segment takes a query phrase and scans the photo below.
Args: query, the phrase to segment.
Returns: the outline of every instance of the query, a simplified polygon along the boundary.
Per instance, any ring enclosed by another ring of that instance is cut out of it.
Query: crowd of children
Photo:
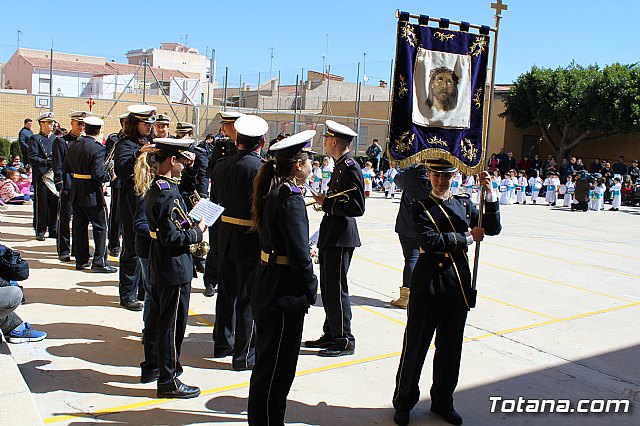
[[[31,169],[29,165],[25,166],[20,160],[20,156],[16,155],[11,160],[9,164],[4,157],[0,156],[0,210],[6,210],[8,204],[30,204],[32,195],[31,188]]]

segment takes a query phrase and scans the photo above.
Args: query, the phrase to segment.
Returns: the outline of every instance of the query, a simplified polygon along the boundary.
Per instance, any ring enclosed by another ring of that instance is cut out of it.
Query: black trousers
[[[71,249],[71,231],[70,227],[71,215],[73,208],[69,199],[69,190],[62,190],[60,194],[58,205],[58,222],[57,245],[57,249],[58,255],[66,255],[75,254],[75,248]]]
[[[131,188],[131,191],[120,191],[119,198],[119,215],[121,223],[123,236],[122,243],[122,250],[120,255],[119,282],[119,290],[121,303],[136,301],[138,292],[138,287],[141,282],[141,276],[138,259],[135,248],[135,233],[133,224],[135,212],[135,208],[138,204],[137,197]]]
[[[107,234],[106,223],[106,208],[103,206],[82,207],[73,205],[73,229],[76,252],[76,265],[82,265],[88,262],[90,257],[89,247],[88,226],[91,222],[95,249],[94,247],[92,266],[106,266],[106,238]]]
[[[220,223],[221,222],[217,221],[209,228],[209,239],[210,249],[207,255],[206,260],[204,276],[203,280],[206,287],[210,287],[215,288],[218,283],[219,257],[218,239]]]
[[[248,405],[248,419],[249,425],[283,425],[285,414],[287,396],[294,380],[302,336],[304,318],[305,312],[290,313],[262,310],[255,310],[254,314],[257,338],[256,347],[256,362],[251,376]]]
[[[419,242],[414,238],[398,234],[400,243],[401,245],[404,259],[403,278],[402,286],[410,289],[411,277],[412,273],[417,263],[419,256]]]
[[[220,227],[232,227],[224,230],[225,238],[219,238],[220,263],[218,293],[216,303],[216,314],[213,335],[215,356],[233,353],[233,368],[243,368],[252,367],[255,362],[255,337],[252,310],[249,302],[251,289],[258,265],[259,248],[247,243],[249,239],[254,240],[255,236],[247,237],[248,227],[232,225],[224,223]]]
[[[345,338],[352,342],[356,341],[351,332],[351,323],[352,315],[349,296],[347,274],[354,251],[354,247],[324,247],[319,249],[320,279],[321,297],[325,313],[325,319],[323,329],[324,334],[334,339]]]
[[[50,191],[42,181],[42,177],[40,176],[34,177],[33,181],[34,189],[34,213],[36,234],[43,234],[48,230],[50,234],[57,234],[57,213],[58,197]]]
[[[460,365],[464,329],[468,312],[460,295],[440,296],[431,296],[413,291],[409,300],[407,325],[405,330],[402,353],[396,379],[396,387],[392,403],[397,410],[409,411],[418,403],[420,394],[419,380],[427,352],[435,332],[436,336],[433,369],[433,383],[431,389],[431,406],[444,411],[453,410],[453,393],[457,385]]]
[[[170,390],[178,387],[176,377],[182,370],[179,360],[180,353],[188,319],[188,313],[191,288],[191,282],[178,285],[161,284],[156,286],[157,291],[158,309],[156,325],[156,356],[159,373],[158,388],[164,390]]]
[[[122,235],[122,231],[121,224],[118,213],[119,211],[119,195],[120,189],[111,187],[111,197],[109,215],[108,238],[108,247],[111,251],[116,248],[120,248],[120,236]]]

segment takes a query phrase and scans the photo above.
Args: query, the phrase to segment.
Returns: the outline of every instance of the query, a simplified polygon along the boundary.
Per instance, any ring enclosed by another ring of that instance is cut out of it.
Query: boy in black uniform
[[[118,269],[107,265],[106,241],[107,233],[107,215],[103,189],[103,184],[110,181],[111,177],[105,170],[105,157],[106,151],[100,140],[96,140],[104,121],[97,117],[86,117],[85,122],[85,130],[86,136],[80,138],[70,146],[66,156],[62,172],[72,175],[72,181],[69,199],[73,207],[73,230],[76,249],[76,270],[82,270],[89,260],[88,224],[92,225],[95,249],[91,266],[91,271],[95,272],[112,273]]]
[[[478,211],[468,194],[451,195],[450,187],[457,169],[445,160],[431,160],[426,163],[432,187],[429,197],[414,202],[412,206],[412,219],[414,230],[420,246],[420,256],[412,274],[407,323],[393,401],[395,409],[394,422],[399,425],[408,425],[409,413],[419,400],[419,379],[427,352],[435,332],[436,338],[431,395],[431,411],[443,417],[446,422],[459,425],[463,420],[453,407],[453,394],[458,380],[464,329],[468,311],[475,306],[476,292],[471,286],[471,274],[467,255],[468,247],[475,242],[483,241],[484,235],[497,235],[501,230],[498,200],[493,190],[489,173],[485,171],[480,174],[480,185],[485,188],[486,207],[483,218],[483,228],[478,227]]]
[[[71,235],[70,224],[72,207],[69,195],[72,179],[70,175],[62,171],[64,160],[69,147],[78,139],[84,130],[84,118],[88,116],[88,113],[83,111],[76,111],[71,113],[71,129],[67,134],[62,137],[57,138],[54,142],[52,150],[52,166],[54,174],[54,183],[60,195],[58,206],[58,224],[57,247],[58,257],[60,261],[66,262],[70,261],[70,255],[75,253],[75,249],[71,250],[70,244],[71,240]]]
[[[253,216],[260,240],[261,261],[251,295],[251,300],[256,326],[256,363],[252,372],[248,408],[248,420],[250,425],[284,425],[286,399],[294,378],[300,347],[304,318],[310,305],[315,303],[317,296],[317,280],[314,272],[308,244],[309,226],[305,202],[300,189],[311,173],[311,140],[316,134],[315,130],[306,130],[271,146],[273,157],[263,165],[255,180],[255,191],[253,195]]]
[[[318,352],[319,356],[333,357],[353,354],[355,349],[355,339],[351,332],[351,315],[347,276],[354,249],[361,245],[355,217],[363,216],[365,208],[364,183],[361,169],[349,151],[349,143],[357,134],[349,128],[331,120],[326,120],[325,146],[326,152],[336,160],[335,167],[328,185],[328,195],[313,195],[316,201],[325,213],[320,226],[318,245],[319,252],[321,296],[326,316],[323,328],[323,335],[317,340],[304,342],[307,347],[323,349]]]
[[[260,248],[257,234],[250,230],[253,225],[251,218],[251,195],[253,191],[253,181],[263,163],[259,153],[264,141],[263,136],[268,132],[268,124],[261,117],[246,115],[237,119],[234,125],[237,135],[238,153],[219,162],[212,175],[212,200],[225,208],[221,221],[219,233],[219,251],[221,267],[219,271],[219,291],[216,303],[216,315],[213,333],[214,347],[214,357],[224,357],[231,354],[233,358],[232,365],[233,369],[239,371],[253,368],[255,355],[255,341],[253,319],[249,298],[255,275],[260,259]]]
[[[211,179],[216,165],[221,159],[235,155],[237,152],[237,147],[235,141],[237,134],[233,126],[236,119],[244,115],[243,113],[228,111],[220,111],[219,114],[221,118],[221,131],[225,136],[214,141],[211,145],[213,145],[212,152],[208,158],[207,177]],[[218,238],[220,221],[216,221],[209,229],[209,237],[210,249],[207,255],[204,276],[205,291],[203,296],[211,297],[216,293],[216,289],[218,282],[219,258],[218,247]],[[213,180],[210,187],[213,188]]]
[[[157,307],[153,301],[149,314],[149,318],[157,318],[156,329],[156,345],[158,373],[157,396],[161,398],[193,398],[200,395],[200,388],[182,384],[176,377],[182,370],[179,361],[179,357],[187,323],[191,285],[195,272],[193,258],[190,252],[190,245],[201,242],[206,227],[203,221],[196,225],[188,219],[185,203],[178,190],[177,181],[185,167],[193,161],[193,154],[187,151],[193,141],[184,142],[170,138],[155,138],[155,163],[157,168],[153,182],[144,197],[144,204],[152,239],[149,260],[150,278],[157,291]]]
[[[57,209],[58,197],[50,190],[47,187],[43,181],[43,175],[51,169],[52,165],[52,148],[56,137],[52,132],[54,121],[54,116],[53,112],[45,112],[38,117],[38,122],[40,126],[40,132],[30,137],[28,143],[28,158],[32,168],[32,180],[34,188],[34,226],[36,233],[36,239],[39,241],[45,241],[45,232],[49,230],[49,238],[57,238]]]

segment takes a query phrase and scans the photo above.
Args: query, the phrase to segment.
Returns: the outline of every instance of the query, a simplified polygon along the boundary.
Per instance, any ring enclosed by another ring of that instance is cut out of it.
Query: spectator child
[[[597,200],[597,210],[604,210],[604,198],[607,188],[606,189],[606,184],[604,179],[599,179],[598,182],[595,192]]]
[[[505,205],[511,204],[512,202],[509,196],[508,189],[511,182],[510,174],[509,173],[505,173],[504,177],[500,184],[499,188],[500,194],[500,204]]]
[[[385,198],[389,197],[394,198],[395,196],[396,188],[395,177],[398,173],[395,167],[395,163],[391,163],[390,167],[385,174],[386,181],[388,182],[388,186],[385,187]]]
[[[321,184],[322,178],[322,172],[320,168],[320,164],[316,159],[312,164],[311,182],[311,186],[313,190],[319,193],[320,191]]]
[[[462,174],[458,171],[457,171],[451,185],[451,194],[454,195],[458,195],[460,192],[462,184]]]
[[[19,172],[16,170],[10,170],[7,174],[7,179],[6,179],[0,183],[0,197],[5,204],[21,204],[28,203],[30,199],[29,195],[23,194],[17,184],[19,177]]]
[[[565,184],[566,191],[564,195],[563,202],[563,206],[566,207],[571,207],[572,200],[575,187],[575,185],[573,182],[572,176],[568,174],[567,179],[567,180]]]
[[[525,176],[525,171],[520,169],[517,181],[517,199],[515,204],[526,204],[526,194],[527,180]]]
[[[609,210],[612,211],[618,211],[621,204],[621,186],[622,188],[620,177],[614,177],[614,183],[610,189],[613,195],[612,206]]]
[[[321,169],[321,177],[322,175],[321,184],[321,193],[326,194],[328,190],[328,184],[331,178],[333,170],[333,166],[330,165],[329,157],[325,157],[323,160],[323,165]]]
[[[539,175],[539,171],[536,169],[532,169],[532,175],[529,179],[529,185],[531,188],[531,200],[533,204],[536,204],[540,189],[542,188],[543,182]]]

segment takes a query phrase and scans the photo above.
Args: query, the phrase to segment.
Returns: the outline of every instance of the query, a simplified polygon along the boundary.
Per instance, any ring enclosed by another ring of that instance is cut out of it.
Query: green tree
[[[555,153],[557,159],[566,158],[574,147],[583,141],[604,141],[618,134],[628,134],[640,132],[640,67],[636,64],[628,65],[614,64],[601,69],[597,66],[583,67],[573,63],[567,67],[553,70],[534,66],[531,70],[519,76],[504,99],[506,110],[501,116],[509,118],[518,128],[538,127],[544,139]]]

